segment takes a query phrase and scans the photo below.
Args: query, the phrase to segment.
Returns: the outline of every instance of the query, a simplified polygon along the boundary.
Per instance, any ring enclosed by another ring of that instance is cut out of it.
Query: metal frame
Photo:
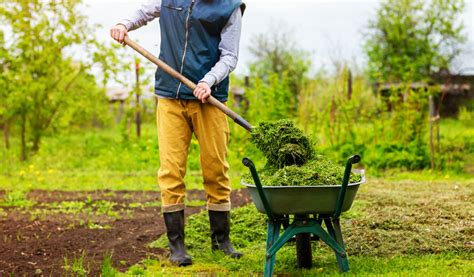
[[[254,163],[248,158],[243,159],[243,164],[249,168],[265,210],[268,217],[265,266],[264,271],[264,276],[272,276],[277,253],[280,248],[297,234],[306,233],[312,234],[323,241],[334,251],[340,272],[348,272],[349,266],[343,240],[339,217],[341,213],[352,167],[352,165],[358,163],[361,158],[359,155],[354,155],[347,160],[342,183],[336,204],[335,211],[332,215],[322,215],[294,216],[291,221],[290,215],[275,215],[272,211],[269,204],[256,169]],[[322,221],[326,226],[327,231],[322,228]],[[284,227],[284,232],[280,236],[281,227]]]

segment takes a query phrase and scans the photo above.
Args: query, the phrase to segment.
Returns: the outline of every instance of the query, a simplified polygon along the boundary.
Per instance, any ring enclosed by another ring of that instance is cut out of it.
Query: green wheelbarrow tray
[[[303,186],[283,186],[279,187],[267,186],[262,186],[256,167],[250,159],[244,158],[242,162],[250,171],[255,184],[243,183],[249,190],[253,201],[259,211],[267,214],[267,238],[265,260],[264,277],[272,277],[277,252],[282,246],[295,237],[298,267],[310,268],[312,263],[311,238],[320,239],[334,251],[340,272],[346,272],[350,269],[344,245],[339,217],[342,212],[350,209],[360,185],[366,182],[363,169],[358,171],[362,176],[361,182],[349,184],[352,165],[358,163],[362,158],[357,154],[347,159],[341,185]],[[322,229],[324,224],[326,230]]]
[[[317,185],[313,186],[261,186],[264,192],[270,208],[274,215],[287,215],[291,214],[295,215],[314,214],[334,214],[336,210],[336,205],[341,187],[341,185]],[[365,183],[365,171],[353,169],[352,172],[361,174],[362,178],[360,182],[348,184],[341,211],[344,212],[350,209],[360,185]],[[241,184],[247,187],[254,203],[259,212],[266,213],[265,208],[257,188],[254,184],[250,184],[242,180]]]

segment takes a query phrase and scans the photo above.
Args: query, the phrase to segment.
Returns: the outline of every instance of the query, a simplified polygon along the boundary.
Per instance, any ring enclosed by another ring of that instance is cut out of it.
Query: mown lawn
[[[411,181],[389,182],[378,180],[371,180],[359,190],[358,196],[351,210],[343,215],[342,224],[351,270],[349,275],[409,275],[468,276],[474,274],[474,239],[474,205],[472,201],[474,194],[474,183],[442,182],[419,182]],[[187,243],[196,263],[192,267],[184,268],[172,267],[165,258],[158,260],[149,259],[131,268],[127,274],[159,275],[215,273],[242,275],[263,273],[265,238],[265,217],[257,212],[253,204],[233,211],[233,240],[237,247],[245,253],[245,258],[236,261],[210,251],[207,218],[205,213],[192,216],[189,220],[187,230]],[[276,274],[303,275],[338,275],[338,270],[334,255],[328,247],[319,242],[313,242],[313,268],[309,270],[300,270],[295,267],[296,257],[294,244],[290,244],[277,253]],[[151,247],[166,247],[166,238],[161,236]]]

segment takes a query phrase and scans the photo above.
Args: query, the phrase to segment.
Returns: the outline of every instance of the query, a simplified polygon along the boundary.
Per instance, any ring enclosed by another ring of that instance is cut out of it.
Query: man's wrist
[[[199,82],[204,82],[210,86],[208,87],[211,87],[215,85],[216,79],[213,75],[207,74],[198,82],[201,83]]]
[[[131,22],[123,20],[123,21],[118,22],[116,25],[121,25],[125,27],[127,31],[129,31],[131,26]]]

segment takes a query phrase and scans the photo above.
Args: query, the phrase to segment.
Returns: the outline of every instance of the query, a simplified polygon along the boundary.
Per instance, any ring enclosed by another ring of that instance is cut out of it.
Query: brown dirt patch
[[[36,202],[36,205],[27,209],[15,208],[3,208],[4,216],[0,218],[0,276],[12,273],[16,276],[31,275],[64,275],[65,256],[70,262],[84,255],[84,266],[89,271],[89,275],[99,275],[104,256],[112,254],[113,263],[116,268],[123,271],[132,265],[150,256],[157,258],[163,257],[167,251],[163,249],[148,248],[147,245],[165,233],[165,228],[159,207],[132,207],[126,204],[151,202],[160,200],[159,192],[105,191],[81,192],[49,191],[43,191],[35,190],[28,193],[28,199]],[[69,214],[63,211],[55,211],[49,203],[58,203],[64,201],[86,201],[90,203],[102,200],[109,201],[117,204],[111,209],[113,217],[106,214],[97,214],[96,208],[84,209],[77,213]],[[251,201],[246,189],[232,192],[231,199],[234,207],[243,206]],[[188,193],[188,200],[205,200],[205,192],[191,189]],[[187,207],[186,216],[202,211],[204,207]],[[92,229],[99,227],[106,227],[103,229]],[[97,224],[91,227],[90,222]]]

